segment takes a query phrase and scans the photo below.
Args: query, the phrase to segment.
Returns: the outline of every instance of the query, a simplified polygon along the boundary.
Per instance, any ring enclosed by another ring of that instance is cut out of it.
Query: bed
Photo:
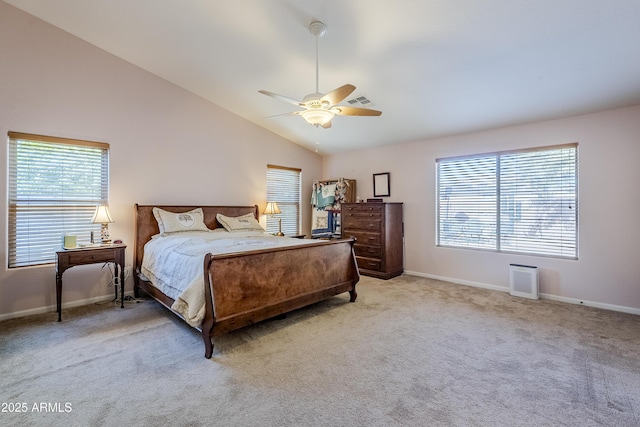
[[[206,358],[211,358],[214,346],[213,338],[230,331],[301,308],[348,291],[351,303],[357,299],[356,285],[360,277],[353,249],[354,239],[328,240],[296,239],[288,237],[260,236],[245,230],[229,232],[224,229],[238,219],[247,217],[254,222],[259,218],[258,206],[192,206],[146,205],[135,204],[134,291],[136,297],[142,291],[168,308],[200,332],[204,341]],[[176,217],[194,212],[199,216],[201,209],[204,226],[194,232],[180,233],[165,233],[158,212],[163,213],[167,227],[166,216],[172,214]],[[183,263],[197,269],[196,278],[179,272],[174,279],[161,278],[160,273],[152,273],[149,266],[175,266]],[[233,240],[237,243],[221,243],[225,233],[234,238],[244,236],[245,240]],[[183,300],[185,294],[196,296],[192,301],[185,309]],[[176,249],[178,262],[167,253],[172,245]],[[263,239],[276,241],[275,247],[266,247]],[[192,235],[196,243],[186,241]],[[202,267],[193,266],[197,261]],[[149,253],[145,259],[145,248]],[[202,307],[197,306],[202,299]],[[158,253],[156,247],[162,247]]]

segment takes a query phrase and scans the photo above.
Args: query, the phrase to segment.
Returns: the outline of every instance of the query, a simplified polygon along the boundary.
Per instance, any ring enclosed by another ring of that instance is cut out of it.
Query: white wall
[[[373,195],[372,173],[391,172],[391,197],[384,200],[404,202],[406,270],[425,276],[443,278],[456,282],[504,289],[509,287],[508,264],[516,263],[538,266],[540,274],[540,292],[549,297],[640,314],[640,184],[640,106],[488,131],[423,141],[325,157],[323,164],[323,176],[349,176],[358,180],[358,196],[363,200]],[[435,158],[566,143],[579,142],[579,260],[561,260],[551,258],[502,254],[472,250],[441,248],[435,246]]]
[[[116,222],[110,226],[112,238],[121,238],[130,245],[127,251],[127,265],[131,265],[133,236],[133,203],[152,204],[264,205],[266,189],[266,164],[300,167],[303,171],[303,200],[309,200],[312,180],[321,176],[321,158],[316,154],[262,129],[237,116],[0,1],[0,134],[6,139],[8,131],[14,131],[106,142],[110,144],[110,207]],[[0,318],[49,310],[55,306],[55,270],[53,265],[7,270],[7,205],[6,184],[0,190],[0,258],[4,264],[0,269]],[[64,275],[63,301],[67,304],[113,295],[113,289],[108,287],[108,273],[97,265],[69,269]],[[0,173],[6,183],[7,143],[0,153]],[[303,230],[310,229],[310,213],[308,205],[303,203]],[[127,291],[133,286],[129,279]]]

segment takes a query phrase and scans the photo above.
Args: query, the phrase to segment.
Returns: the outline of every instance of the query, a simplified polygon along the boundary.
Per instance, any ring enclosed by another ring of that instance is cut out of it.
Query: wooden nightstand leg
[[[56,276],[56,298],[57,304],[58,322],[61,322],[61,299],[62,279],[62,275],[63,274],[59,273]]]

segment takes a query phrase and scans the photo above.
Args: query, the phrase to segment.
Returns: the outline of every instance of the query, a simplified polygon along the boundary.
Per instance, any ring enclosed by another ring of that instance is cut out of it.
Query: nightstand
[[[119,279],[121,290],[121,308],[124,308],[124,282],[125,276],[124,272],[125,264],[125,253],[126,245],[110,245],[106,246],[100,246],[61,250],[56,252],[57,256],[56,269],[56,296],[57,304],[58,322],[61,322],[62,290],[62,276],[65,270],[75,266],[99,263],[114,263],[120,267],[120,275]]]

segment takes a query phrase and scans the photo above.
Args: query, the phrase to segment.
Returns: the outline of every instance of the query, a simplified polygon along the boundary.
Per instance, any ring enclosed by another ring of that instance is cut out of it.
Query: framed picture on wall
[[[390,172],[380,173],[373,174],[373,189],[374,197],[386,197],[390,196]]]

